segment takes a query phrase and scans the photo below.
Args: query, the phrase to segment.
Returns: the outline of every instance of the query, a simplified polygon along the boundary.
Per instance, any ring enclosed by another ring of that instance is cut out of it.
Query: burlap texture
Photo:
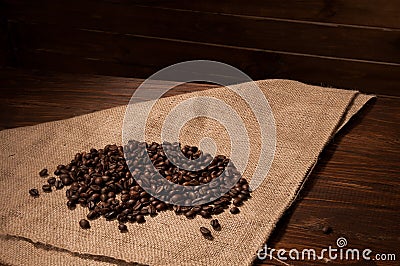
[[[316,87],[293,81],[283,80],[266,80],[257,82],[270,103],[276,122],[277,138],[275,157],[268,175],[259,188],[252,193],[252,198],[241,207],[241,213],[235,216],[227,212],[217,216],[224,229],[219,232],[213,232],[215,238],[212,242],[205,239],[199,233],[199,226],[209,225],[209,221],[200,217],[190,220],[170,212],[164,212],[142,224],[128,224],[129,233],[121,234],[117,228],[117,222],[107,222],[103,219],[93,221],[91,230],[81,230],[77,222],[86,215],[86,210],[79,207],[73,211],[67,210],[64,190],[42,195],[37,200],[29,196],[28,190],[33,187],[41,187],[45,180],[37,175],[42,168],[54,169],[57,164],[69,162],[76,152],[113,143],[121,144],[121,129],[126,106],[109,109],[65,120],[0,131],[0,166],[1,198],[0,205],[1,215],[0,224],[1,262],[12,265],[38,264],[43,265],[104,265],[110,263],[135,262],[153,265],[250,265],[257,251],[266,241],[282,214],[290,206],[309,171],[317,161],[319,154],[330,139],[372,96],[366,96],[353,91]],[[259,138],[260,132],[250,109],[241,99],[226,88],[219,88],[166,98],[158,101],[149,117],[146,132],[146,140],[151,141],[160,141],[160,134],[163,118],[175,106],[185,99],[200,95],[216,97],[224,101],[238,112],[245,122],[251,142],[251,153],[244,177],[249,177],[257,162],[260,142]],[[209,119],[199,118],[183,128],[180,137],[182,143],[197,146],[200,139],[205,136],[213,138],[218,146],[218,153],[230,154],[229,137],[221,126]]]

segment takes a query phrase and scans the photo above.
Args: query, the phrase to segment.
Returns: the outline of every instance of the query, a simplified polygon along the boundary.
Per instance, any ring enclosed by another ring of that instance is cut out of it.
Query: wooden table
[[[357,116],[336,135],[332,142],[324,151],[316,168],[306,183],[297,201],[282,218],[267,243],[269,247],[290,249],[314,248],[318,250],[330,246],[334,246],[338,237],[346,237],[349,248],[370,249],[375,253],[385,253],[396,254],[396,262],[368,261],[367,265],[399,265],[400,257],[399,249],[400,245],[400,182],[399,173],[400,129],[399,125],[400,97],[378,95],[377,100],[369,103],[361,114]],[[127,104],[135,88],[141,83],[140,79],[90,75],[51,73],[53,74],[11,69],[0,69],[0,93],[2,98],[0,124],[1,129],[32,125],[43,122],[63,119],[120,105]],[[174,95],[213,87],[213,85],[195,84],[186,84],[167,94]],[[254,263],[263,265],[278,264],[311,265],[310,261],[298,261],[282,262],[265,260]],[[321,231],[324,226],[330,226],[334,231],[326,235]],[[356,261],[332,261],[332,263],[358,264]],[[325,260],[311,263],[326,264]]]

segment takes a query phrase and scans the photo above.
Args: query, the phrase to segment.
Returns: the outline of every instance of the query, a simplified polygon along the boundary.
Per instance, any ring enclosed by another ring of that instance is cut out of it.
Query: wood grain
[[[299,54],[274,52],[262,50],[223,46],[202,43],[184,42],[177,40],[173,40],[89,30],[62,28],[57,25],[32,24],[28,25],[16,24],[11,24],[15,42],[16,65],[23,68],[48,69],[67,72],[112,75],[145,78],[164,67],[180,62],[188,60],[206,59],[219,61],[233,65],[247,74],[254,79],[277,78],[294,79],[312,84],[352,89],[358,89],[368,93],[376,93],[392,95],[400,95],[398,88],[398,78],[400,74],[400,65],[392,65],[370,62],[350,61],[333,58],[309,56]],[[61,30],[63,38],[59,35]]]
[[[40,25],[32,31],[30,27],[24,30],[32,35],[40,33],[41,36],[35,39],[45,42],[43,35],[47,35],[42,24],[53,24],[61,26],[57,34],[52,34],[52,38],[65,39],[63,25],[69,28],[87,29],[173,39],[203,43],[208,43],[248,48],[326,56],[341,58],[356,59],[400,64],[400,29],[387,29],[365,28],[333,24],[318,24],[300,23],[296,21],[280,21],[262,18],[245,17],[181,10],[166,9],[149,6],[139,6],[132,4],[111,4],[106,2],[90,1],[55,1],[42,0],[33,2],[31,1],[18,5],[13,1],[9,1],[8,19],[29,23],[36,23]],[[23,37],[20,42],[26,45],[32,44]],[[27,36],[27,40],[31,40],[32,36]]]
[[[210,0],[198,1],[171,0],[167,1],[149,1],[137,0],[133,2],[144,5],[184,10],[191,10],[205,12],[251,16],[264,17],[315,22],[320,22],[379,27],[400,28],[400,2],[393,0],[350,0],[332,0],[328,1],[324,0],[310,0],[306,1],[296,0],[289,0],[285,1],[277,0],[271,0],[267,1],[259,0],[249,0],[244,2],[239,0],[226,0],[214,1]],[[124,3],[131,2],[130,0],[106,0],[113,3]]]
[[[375,253],[394,253],[399,258],[400,234],[400,215],[398,211],[400,207],[400,161],[398,156],[400,144],[400,97],[378,96],[377,100],[368,104],[363,112],[355,117],[339,133],[325,149],[316,168],[306,183],[298,199],[281,220],[267,243],[269,247],[290,249],[314,248],[318,250],[335,245],[337,237],[347,237],[349,248],[370,249]],[[46,73],[35,71],[26,71],[3,68],[0,72],[0,95],[2,99],[0,125],[1,129],[35,124],[79,115],[127,103],[133,91],[140,83],[141,79],[76,74]],[[215,85],[197,84],[187,84],[168,94],[174,95],[191,91],[210,88]],[[294,265],[325,265],[326,261],[287,261]],[[398,265],[395,260],[391,262],[369,261],[363,265]],[[255,261],[256,265],[286,265],[275,261]],[[330,261],[334,264],[360,265],[357,261]],[[332,226],[333,232],[329,235],[322,234],[322,227],[326,225]]]

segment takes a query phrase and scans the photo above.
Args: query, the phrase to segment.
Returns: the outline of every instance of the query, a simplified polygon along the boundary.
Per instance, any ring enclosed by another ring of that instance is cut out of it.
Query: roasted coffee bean
[[[58,190],[59,190],[63,188],[64,187],[63,183],[59,180],[56,180],[54,184],[54,185],[57,191]]]
[[[210,230],[205,227],[200,227],[200,231],[203,236],[207,239],[209,240],[213,240],[213,237]]]
[[[214,230],[219,231],[221,230],[221,226],[218,220],[216,219],[212,219],[210,223]]]
[[[87,206],[89,210],[93,210],[96,206],[96,203],[93,201],[89,201],[87,205]]]
[[[61,180],[63,184],[63,185],[68,186],[72,184],[73,182],[73,180],[69,177],[62,177]]]
[[[87,214],[87,218],[90,220],[92,220],[96,219],[100,217],[100,213],[99,213],[96,211],[93,210],[91,211]]]
[[[42,186],[42,190],[47,193],[51,192],[52,190],[51,186],[48,184],[46,184]]]
[[[235,206],[241,206],[243,202],[242,201],[239,197],[235,197],[237,198],[234,198],[233,203]]]
[[[42,169],[39,173],[39,176],[42,177],[48,176],[48,170],[46,168]]]
[[[202,210],[201,209],[200,214],[203,218],[210,218],[211,216],[211,215],[208,211]]]
[[[94,179],[94,183],[97,185],[101,185],[103,182],[104,181],[102,177],[97,177]]]
[[[211,235],[211,231],[205,227],[200,227],[200,232],[204,235]]]
[[[155,210],[162,211],[166,209],[166,204],[162,202],[160,203],[154,207],[157,209]]]
[[[139,214],[140,215],[136,215],[135,220],[139,223],[144,223],[145,221],[145,220],[144,216]]]
[[[89,221],[85,220],[87,219],[84,219],[80,220],[79,224],[82,229],[90,229],[91,226],[90,225]]]
[[[74,210],[76,207],[76,203],[70,200],[67,202],[67,206],[70,210]]]
[[[118,228],[120,231],[121,232],[127,232],[128,230],[127,226],[124,224],[120,224],[119,223]]]
[[[127,216],[121,213],[117,215],[117,220],[121,223],[126,223],[128,221]]]
[[[111,211],[107,213],[104,215],[104,219],[105,218],[108,220],[112,220],[116,219],[117,215],[117,212],[113,211]]]
[[[49,177],[51,178],[48,178],[47,182],[49,183],[47,184],[54,185],[56,181],[56,178],[54,177]]]
[[[322,228],[322,232],[325,234],[329,234],[332,233],[333,230],[332,229],[330,226],[325,226]]]
[[[240,212],[239,208],[235,207],[234,207],[230,209],[230,212],[233,214],[238,214]]]
[[[151,205],[148,207],[149,214],[153,216],[154,215],[155,215],[157,211],[155,207]]]
[[[40,195],[38,190],[34,188],[33,188],[29,190],[29,193],[31,196],[36,198],[40,196],[38,195]]]
[[[196,213],[192,210],[187,211],[184,215],[188,218],[191,219],[195,217],[196,215]]]

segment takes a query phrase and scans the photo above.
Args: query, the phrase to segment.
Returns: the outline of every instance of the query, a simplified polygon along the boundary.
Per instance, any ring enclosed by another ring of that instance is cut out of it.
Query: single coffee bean
[[[218,220],[216,219],[212,219],[210,223],[214,230],[219,231],[221,230],[221,226]]]
[[[46,184],[42,186],[42,190],[47,193],[51,192],[52,190],[50,185],[48,184]]]
[[[204,237],[209,240],[213,240],[213,237],[210,230],[204,227],[200,227],[200,231],[203,236]]]
[[[87,214],[87,218],[90,220],[94,220],[100,217],[100,213],[99,213],[96,211],[93,210],[91,211]]]
[[[139,214],[138,216],[137,214],[135,220],[139,223],[144,223],[145,221],[145,220],[144,216]]]
[[[117,216],[117,212],[113,211],[111,211],[107,213],[103,216],[108,220],[112,220],[116,219]]]
[[[333,230],[332,229],[330,226],[325,226],[322,228],[322,232],[325,234],[329,234],[332,233]]]
[[[237,198],[234,198],[233,203],[235,206],[241,206],[243,202],[242,201],[239,197],[235,197]]]
[[[50,177],[50,179],[49,177],[47,181],[49,185],[54,185],[56,181],[56,178],[54,177]]]
[[[73,180],[69,177],[61,177],[61,182],[62,180],[63,185],[68,186],[72,184],[73,182]]]
[[[84,219],[80,220],[79,224],[82,229],[90,229],[91,226],[90,225],[89,221],[85,220],[87,219]]]
[[[40,177],[44,177],[48,175],[48,170],[45,168],[43,169],[39,172],[39,175]]]
[[[234,207],[230,209],[230,212],[233,214],[238,214],[240,212],[239,208],[235,207]]]
[[[64,187],[63,183],[59,180],[56,180],[54,184],[54,185],[57,191],[58,190],[59,190],[63,188]]]
[[[68,201],[67,202],[67,206],[70,210],[74,210],[76,207],[76,203],[70,200]]]
[[[38,190],[35,188],[33,188],[29,190],[29,194],[33,197],[36,198],[40,196],[38,195],[40,195]]]
[[[120,231],[121,232],[127,232],[128,230],[127,226],[124,224],[120,224],[119,223],[118,228]]]
[[[211,216],[211,215],[208,211],[202,210],[201,209],[200,214],[203,218],[210,218]]]
[[[122,213],[121,213],[117,215],[117,220],[121,223],[126,223],[128,220],[126,215]]]
[[[152,215],[152,216],[156,214],[157,210],[156,209],[153,205],[149,205],[148,210],[150,215]]]
[[[200,232],[204,235],[211,235],[211,231],[205,227],[200,227]]]

